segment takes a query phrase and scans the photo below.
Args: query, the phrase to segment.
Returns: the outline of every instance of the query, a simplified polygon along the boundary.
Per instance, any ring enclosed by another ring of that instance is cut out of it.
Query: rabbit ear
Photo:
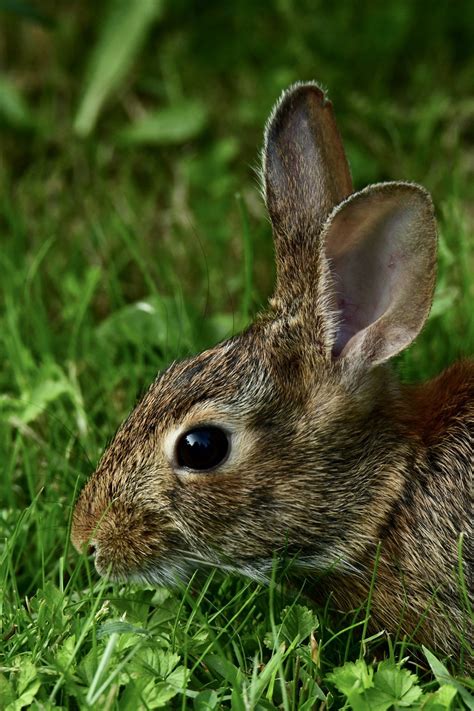
[[[321,236],[332,274],[340,320],[333,349],[333,356],[373,364],[380,363],[392,357],[410,344],[420,331],[428,315],[432,300],[436,271],[436,225],[432,202],[428,193],[417,185],[406,183],[385,183],[371,186],[352,196],[335,209],[325,225]]]
[[[335,121],[331,103],[326,99],[323,91],[314,83],[295,85],[285,92],[270,117],[266,129],[263,156],[263,174],[265,199],[273,227],[277,262],[277,284],[274,302],[286,306],[310,287],[313,292],[323,279],[321,262],[324,258],[318,237],[325,220],[335,206],[347,197],[352,191],[351,178],[341,139]]]

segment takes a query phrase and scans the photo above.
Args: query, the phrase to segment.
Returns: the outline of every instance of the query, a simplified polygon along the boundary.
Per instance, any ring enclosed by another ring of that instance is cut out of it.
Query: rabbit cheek
[[[262,485],[243,484],[241,476],[228,474],[224,476],[214,475],[201,476],[201,481],[196,477],[189,481],[181,496],[181,523],[192,548],[204,555],[208,551],[212,551],[212,558],[223,556],[225,561],[259,557],[271,554],[264,535],[253,535],[256,526],[264,528],[267,523],[271,530],[272,522],[267,514],[273,507],[273,498],[270,492],[262,492]]]

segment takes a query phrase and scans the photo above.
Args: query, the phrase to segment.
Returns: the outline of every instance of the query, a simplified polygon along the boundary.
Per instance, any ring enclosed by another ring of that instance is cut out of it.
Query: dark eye
[[[177,462],[180,467],[185,467],[189,469],[201,471],[211,469],[217,466],[225,460],[229,451],[230,445],[228,435],[221,429],[217,427],[208,425],[194,428],[183,434],[179,439],[176,446]]]

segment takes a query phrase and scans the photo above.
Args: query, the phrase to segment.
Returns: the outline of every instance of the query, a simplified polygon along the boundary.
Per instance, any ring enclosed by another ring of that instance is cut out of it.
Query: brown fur
[[[463,549],[464,580],[472,607],[474,600],[474,556],[472,540],[473,531],[472,448],[474,433],[474,363],[465,362],[454,365],[432,381],[415,387],[407,385],[399,390],[400,401],[393,404],[392,430],[403,435],[408,448],[401,466],[402,490],[394,500],[385,521],[374,538],[382,543],[371,607],[373,631],[382,628],[412,635],[416,629],[414,640],[459,656],[462,638],[473,648],[474,630],[460,592],[458,537],[460,532],[464,532]],[[373,569],[374,553],[368,549],[366,561],[360,561],[367,571],[365,578],[347,576],[330,578],[313,592],[319,601],[330,591],[342,609],[355,608],[369,593],[368,571]],[[466,666],[472,665],[472,660],[467,659]]]
[[[431,199],[423,189],[407,183],[377,185],[353,195],[347,163],[329,102],[314,84],[294,86],[277,105],[267,127],[263,166],[265,197],[274,229],[278,282],[268,310],[244,333],[188,360],[172,364],[155,382],[121,428],[78,500],[74,514],[72,540],[79,550],[90,541],[96,549],[96,569],[120,577],[170,584],[198,566],[215,565],[265,579],[271,570],[275,551],[297,559],[296,568],[312,581],[314,598],[321,599],[330,593],[343,610],[362,604],[369,591],[379,541],[381,546],[372,605],[372,625],[393,632],[401,631],[448,654],[458,655],[461,636],[474,648],[472,621],[468,620],[458,588],[458,539],[464,535],[463,562],[466,587],[473,605],[472,474],[474,407],[474,371],[472,363],[459,363],[430,383],[415,387],[400,386],[385,361],[407,346],[422,328],[431,303],[435,275],[436,235]],[[181,470],[174,461],[173,446],[180,433],[200,423],[223,426],[232,436],[231,456],[215,470],[203,473]]]

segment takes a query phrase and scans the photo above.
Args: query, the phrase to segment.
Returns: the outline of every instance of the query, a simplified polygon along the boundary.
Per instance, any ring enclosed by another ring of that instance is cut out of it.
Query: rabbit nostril
[[[89,556],[93,556],[93,558],[96,554],[96,545],[94,544],[89,544],[87,547],[87,555]]]

